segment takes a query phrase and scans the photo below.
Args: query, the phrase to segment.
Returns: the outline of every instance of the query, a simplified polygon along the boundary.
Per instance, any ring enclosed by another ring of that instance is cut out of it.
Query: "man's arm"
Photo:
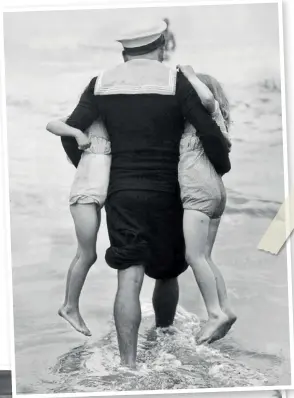
[[[212,163],[218,173],[223,175],[228,172],[231,168],[229,157],[229,149],[226,140],[221,131],[209,112],[204,108],[198,95],[191,84],[181,71],[179,71],[177,77],[177,84],[176,95],[180,105],[183,115],[194,127],[197,135],[201,141],[204,150],[211,163]]]
[[[96,81],[96,78],[93,78],[87,87],[82,95],[78,104],[70,116],[67,118],[66,123],[67,125],[84,132],[99,116],[98,102],[96,97],[94,95],[94,89]],[[67,155],[76,168],[79,163],[83,151],[79,149],[76,139],[72,137],[61,137],[61,141],[64,149]]]

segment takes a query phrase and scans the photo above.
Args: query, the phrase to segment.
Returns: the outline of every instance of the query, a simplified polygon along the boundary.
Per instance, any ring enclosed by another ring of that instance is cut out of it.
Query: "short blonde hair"
[[[230,105],[227,97],[220,83],[213,77],[209,75],[205,74],[197,73],[197,77],[209,88],[213,95],[216,100],[218,101],[221,112],[224,119],[227,130],[229,130],[230,124],[231,124],[230,113]]]

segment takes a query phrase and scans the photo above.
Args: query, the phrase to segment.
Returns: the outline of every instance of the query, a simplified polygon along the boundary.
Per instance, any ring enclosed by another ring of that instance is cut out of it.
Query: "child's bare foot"
[[[211,340],[216,337],[220,335],[222,330],[225,328],[229,321],[228,317],[225,313],[221,312],[221,313],[212,317],[210,317],[198,334],[196,336],[196,342],[199,344],[211,343]],[[220,336],[217,340],[221,338]]]
[[[74,329],[88,337],[92,335],[90,331],[87,327],[78,310],[74,309],[76,310],[70,308],[66,306],[63,306],[59,309],[58,314],[63,318],[70,323],[70,324]]]
[[[237,320],[237,316],[229,309],[223,309],[223,312],[227,315],[228,319],[228,320],[224,326],[220,329],[218,333],[215,333],[212,337],[210,341],[210,343],[212,343],[225,337],[233,325],[236,321]]]
[[[228,316],[229,320],[229,322],[227,324],[228,329],[226,331],[226,335],[228,332],[236,321],[237,321],[237,317],[235,313],[229,308],[225,308],[227,309],[223,309],[223,312]]]

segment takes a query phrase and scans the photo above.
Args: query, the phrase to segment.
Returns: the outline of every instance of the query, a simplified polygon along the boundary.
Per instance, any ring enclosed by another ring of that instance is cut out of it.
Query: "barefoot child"
[[[210,343],[225,336],[237,318],[231,310],[227,295],[224,279],[219,269],[212,260],[211,255],[221,217],[224,211],[226,203],[226,192],[221,176],[217,174],[207,157],[193,127],[187,123],[180,145],[179,180],[184,211],[183,225],[186,247],[186,253],[187,261],[191,266],[206,306],[208,314],[208,320],[196,337],[198,343]],[[219,126],[228,142],[229,149],[231,144],[228,132],[230,122],[229,103],[219,82],[210,76],[201,74],[197,75],[190,66],[179,67],[197,92],[203,104],[210,113],[212,117]]]
[[[65,137],[65,136],[74,137],[78,143],[79,149],[84,150],[76,172],[70,195],[70,210],[74,221],[78,245],[77,251],[68,271],[64,305],[60,309],[58,313],[74,327],[79,332],[87,336],[92,336],[79,312],[79,297],[88,272],[90,268],[95,262],[97,258],[96,249],[97,236],[100,225],[101,215],[101,208],[103,207],[107,193],[111,160],[110,149],[110,144],[106,130],[101,121],[94,122],[86,133],[69,126],[65,123],[65,119],[56,120],[48,123],[47,130],[58,136]]]

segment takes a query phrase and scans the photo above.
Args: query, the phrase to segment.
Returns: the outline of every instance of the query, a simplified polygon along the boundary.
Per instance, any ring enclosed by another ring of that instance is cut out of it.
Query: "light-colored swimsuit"
[[[202,212],[211,218],[219,218],[223,214],[226,203],[226,191],[221,176],[216,171],[204,152],[200,139],[197,137],[195,128],[187,122],[180,144],[180,157],[178,169],[179,181],[181,193],[181,197],[184,209],[191,210],[196,210]],[[219,126],[222,132],[230,143],[230,139],[217,101],[215,111],[211,116]]]
[[[96,203],[99,207],[103,207],[106,199],[108,187],[111,162],[111,156],[110,143],[107,132],[101,120],[98,120],[92,124],[86,133],[89,137],[91,141],[91,147],[83,152],[75,176],[71,189],[69,201],[71,205],[79,203],[80,204],[85,204]]]

